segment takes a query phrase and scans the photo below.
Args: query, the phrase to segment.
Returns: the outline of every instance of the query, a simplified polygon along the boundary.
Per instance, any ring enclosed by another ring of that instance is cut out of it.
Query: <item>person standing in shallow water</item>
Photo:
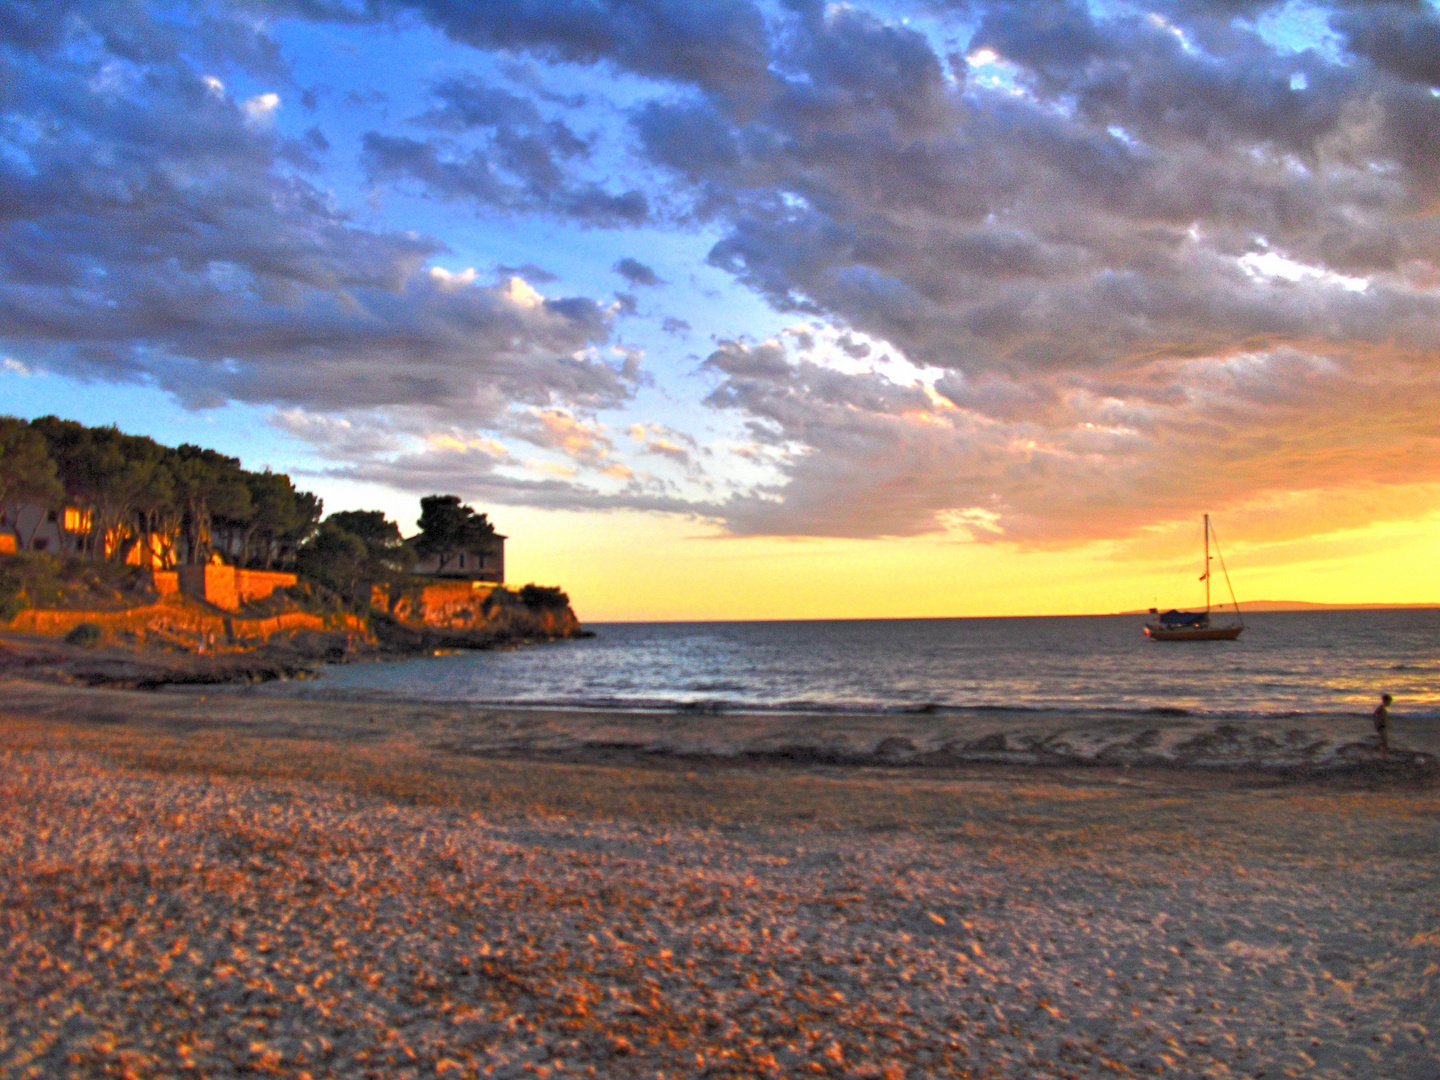
[[[1375,730],[1379,737],[1380,749],[1382,756],[1388,756],[1389,707],[1393,700],[1392,695],[1385,693],[1382,697],[1381,704],[1372,712]]]

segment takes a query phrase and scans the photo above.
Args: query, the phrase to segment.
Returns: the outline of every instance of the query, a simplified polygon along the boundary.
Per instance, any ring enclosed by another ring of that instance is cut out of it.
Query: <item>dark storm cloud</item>
[[[1440,23],[1434,8],[1418,0],[1402,3],[1377,2],[1351,8],[1338,13],[1332,18],[1331,25],[1346,37],[1348,48],[1402,79],[1430,86],[1440,86]]]

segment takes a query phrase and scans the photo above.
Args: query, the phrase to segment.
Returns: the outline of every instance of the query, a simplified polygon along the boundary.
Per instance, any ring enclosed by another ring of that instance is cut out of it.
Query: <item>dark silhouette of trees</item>
[[[375,587],[393,582],[403,576],[415,562],[414,550],[402,540],[398,526],[379,511],[344,511],[328,516],[316,534],[300,550],[297,565],[303,574],[325,585],[354,607],[363,608],[370,605]]]
[[[368,553],[363,540],[344,530],[327,522],[300,548],[297,557],[296,568],[301,575],[318,582],[337,594],[348,603],[363,601],[368,603],[367,586]]]
[[[56,468],[43,435],[25,422],[12,417],[0,417],[0,509],[26,502],[36,502],[49,506],[63,499],[64,491],[56,476]]]
[[[421,499],[421,515],[417,523],[421,531],[419,536],[412,541],[415,550],[422,558],[437,557],[437,572],[443,570],[450,561],[463,552],[488,550],[497,532],[484,513],[478,513],[472,508],[463,504],[457,495],[431,495]]]

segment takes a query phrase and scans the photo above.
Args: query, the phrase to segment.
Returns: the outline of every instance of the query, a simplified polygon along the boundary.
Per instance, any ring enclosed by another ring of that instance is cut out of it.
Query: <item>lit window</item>
[[[64,512],[63,526],[66,531],[77,533],[87,533],[91,531],[91,512],[72,507],[67,507]]]

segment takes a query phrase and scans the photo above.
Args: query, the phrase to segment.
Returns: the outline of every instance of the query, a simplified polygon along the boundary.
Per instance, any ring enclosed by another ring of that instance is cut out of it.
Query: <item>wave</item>
[[[1132,702],[1100,704],[1090,701],[1052,701],[973,703],[814,700],[801,698],[762,702],[722,698],[696,698],[675,696],[544,695],[484,696],[328,686],[319,681],[244,688],[247,693],[279,693],[335,700],[457,705],[541,711],[571,711],[666,714],[689,716],[797,715],[828,716],[894,715],[907,717],[942,716],[952,717],[1009,715],[1043,717],[1066,716],[1098,718],[1142,717],[1219,720],[1280,720],[1309,717],[1369,719],[1369,708],[1263,708],[1255,709],[1179,707]],[[1440,720],[1440,707],[1392,711],[1397,719]]]

